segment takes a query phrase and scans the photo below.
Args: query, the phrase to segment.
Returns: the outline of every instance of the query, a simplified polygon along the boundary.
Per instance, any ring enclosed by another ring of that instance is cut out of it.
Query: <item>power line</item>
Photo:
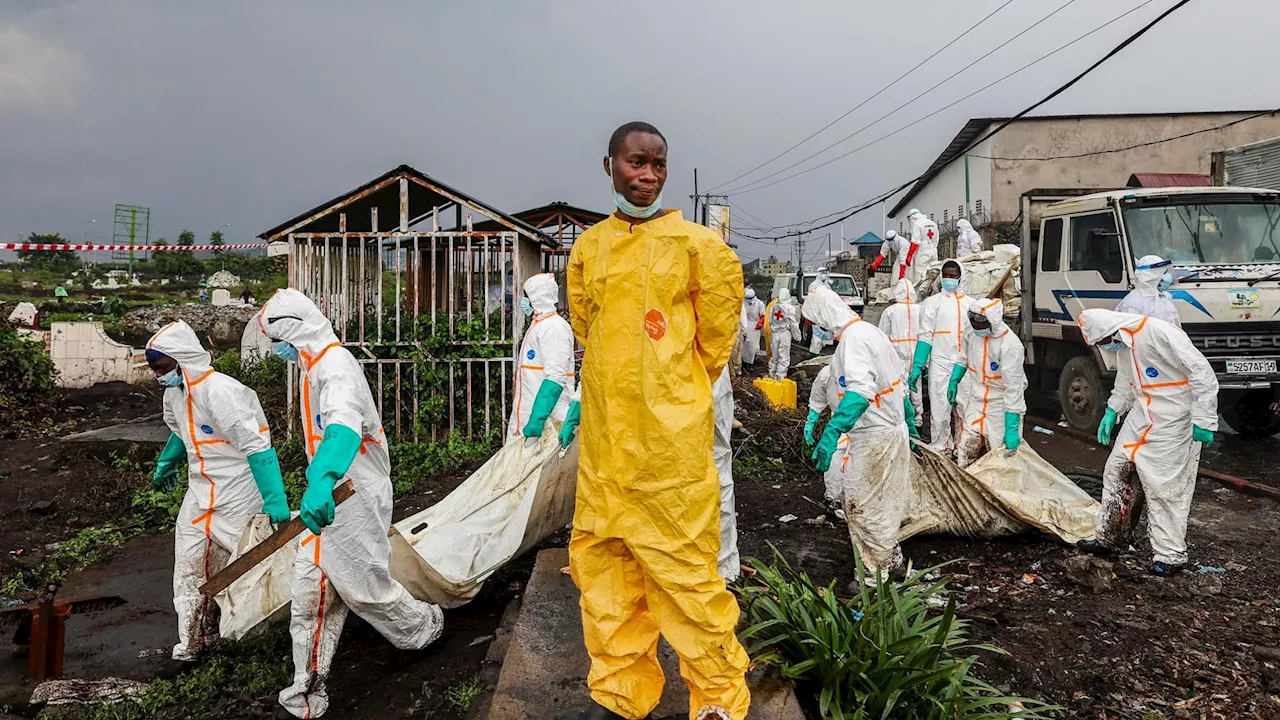
[[[1007,120],[971,144],[976,145],[989,139],[1005,129],[1012,123],[1021,118],[1065,92],[1107,61],[1118,54],[1161,22],[1192,0],[1179,0],[1178,2],[1127,38],[1097,61],[1042,99]],[[793,231],[776,237],[775,239],[798,236],[804,233],[835,225],[880,203],[928,175],[930,171],[926,172],[888,192],[880,195],[872,200],[855,207],[839,217],[824,224],[813,227],[803,231]],[[939,170],[946,168],[945,163]]]
[[[922,122],[939,113],[951,108],[1020,73],[1115,23],[1149,4],[1153,0],[1146,1],[1101,25],[980,88],[938,109],[869,142],[804,170],[768,183],[754,187],[744,186],[746,189],[733,193],[739,195],[757,191],[801,176],[831,164],[894,136]]]
[[[858,110],[888,90],[980,26],[993,16],[1015,1],[1007,0],[976,23],[933,53],[922,60],[906,72],[854,107],[828,123],[821,128],[785,150],[760,164],[733,178],[713,187],[710,191],[729,185],[784,156],[807,142]]]
[[[790,165],[741,186],[725,191],[725,194],[732,194],[785,172],[802,164],[832,149],[882,121],[940,87],[1029,32],[1077,1],[1067,0],[1063,4],[1042,18],[968,64],[896,108],[831,144]]]

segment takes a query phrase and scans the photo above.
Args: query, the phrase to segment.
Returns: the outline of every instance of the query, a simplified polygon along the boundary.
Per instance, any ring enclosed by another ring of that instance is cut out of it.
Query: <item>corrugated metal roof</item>
[[[882,239],[873,232],[869,231],[851,242],[856,245],[878,245],[882,243]]]
[[[1208,187],[1212,185],[1212,179],[1209,174],[1187,173],[1133,173],[1128,180],[1127,187],[1134,188],[1183,187]]]

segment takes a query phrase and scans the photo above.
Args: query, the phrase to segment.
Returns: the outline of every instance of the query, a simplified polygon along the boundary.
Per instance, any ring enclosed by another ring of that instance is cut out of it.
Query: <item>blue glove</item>
[[[857,393],[848,392],[829,421],[816,448],[812,457],[816,462],[817,469],[825,473],[830,467],[832,456],[837,448],[839,437],[852,429],[869,406],[871,402]]]
[[[1099,425],[1097,435],[1097,439],[1099,443],[1105,446],[1110,445],[1114,431],[1118,416],[1114,409],[1108,407],[1105,412],[1104,416]]]
[[[918,341],[916,345],[915,351],[912,362],[912,366],[908,381],[909,388],[913,391],[917,391],[919,381],[928,362],[932,349],[929,343],[922,341]]]
[[[248,456],[247,458],[253,478],[263,497],[263,512],[267,514],[274,525],[290,520],[290,514],[277,454],[273,447]]]
[[[1021,442],[1021,415],[1011,412],[1006,412],[1004,416],[1005,427],[1004,434],[1004,444],[1008,450],[1013,451],[1017,449]]]
[[[817,422],[820,417],[820,413],[810,408],[804,428],[804,437],[806,445],[814,445],[813,433]]]
[[[153,488],[159,491],[169,492],[176,486],[179,480],[178,473],[178,466],[187,456],[185,445],[181,438],[175,433],[171,433],[156,462],[156,468],[152,476]]]
[[[904,398],[904,412],[906,424],[910,436],[920,440],[919,431],[915,424],[915,418],[916,414],[909,395]]]
[[[947,391],[947,400],[952,406],[957,405],[959,384],[966,373],[968,369],[966,365],[958,363],[953,368]]]
[[[566,448],[572,443],[576,431],[580,422],[580,401],[573,401],[569,406],[564,423],[559,434],[559,438],[562,448]]]
[[[1214,440],[1214,433],[1197,425],[1194,425],[1192,439],[1205,445],[1210,445]]]
[[[544,379],[540,385],[528,421],[522,429],[522,435],[529,438],[536,438],[541,436],[547,420],[550,416],[564,389],[561,385],[549,379]]]
[[[314,533],[319,534],[323,528],[333,523],[336,506],[333,497],[333,487],[346,473],[360,449],[362,438],[357,432],[345,426],[333,424],[327,427],[323,438],[306,470],[307,487],[302,498],[300,515],[305,525]]]

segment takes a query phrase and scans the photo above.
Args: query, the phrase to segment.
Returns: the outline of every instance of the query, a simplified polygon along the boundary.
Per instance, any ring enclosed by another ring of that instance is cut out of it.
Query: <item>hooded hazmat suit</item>
[[[571,326],[556,311],[559,288],[552,274],[538,274],[525,281],[524,290],[534,310],[530,326],[526,330],[515,364],[514,394],[515,402],[505,438],[508,442],[517,437],[529,426],[533,437],[540,436],[548,417],[562,424],[574,392],[574,340]]]
[[[952,415],[951,406],[947,399],[947,392],[954,364],[962,361],[964,336],[968,325],[967,315],[970,299],[958,290],[952,292],[942,291],[925,299],[920,306],[921,317],[916,349],[912,365],[912,375],[923,374],[926,378],[930,409],[931,447],[940,452],[954,451],[955,439],[952,432]],[[963,264],[952,260],[959,266],[963,281]],[[961,406],[959,411],[962,418],[965,409]]]
[[[1116,312],[1132,313],[1159,319],[1181,328],[1181,320],[1175,303],[1169,294],[1160,288],[1163,280],[1166,286],[1173,284],[1172,263],[1155,255],[1147,255],[1139,259],[1134,274],[1135,289],[1126,295],[1116,307]]]
[[[915,286],[924,278],[929,265],[938,258],[938,243],[939,237],[936,223],[918,210],[912,209],[907,217],[911,225],[911,239],[906,261],[907,267],[907,276]]]
[[[713,457],[719,478],[720,498],[720,519],[721,539],[717,566],[720,574],[727,582],[734,582],[740,574],[741,562],[738,550],[738,536],[736,524],[736,507],[732,468],[731,436],[734,418],[734,403],[733,388],[730,371],[727,365],[711,388],[714,410],[714,430]]]
[[[824,498],[828,504],[840,508],[843,514],[843,472],[848,468],[848,451],[849,439],[847,434],[841,434],[837,442],[836,451],[829,468],[823,473],[824,481]],[[816,423],[817,418],[828,408],[828,391],[831,375],[831,368],[829,364],[820,370],[811,387],[808,406],[812,423]]]
[[[295,564],[290,630],[293,645],[294,683],[279,694],[280,704],[297,717],[319,717],[327,711],[329,700],[325,684],[342,627],[350,608],[399,649],[421,649],[439,637],[444,623],[440,607],[414,599],[389,573],[390,545],[387,536],[392,516],[391,465],[381,419],[360,364],[339,342],[329,322],[311,300],[294,288],[277,291],[259,312],[258,321],[268,338],[289,343],[298,350],[301,372],[301,415],[304,446],[309,461],[307,494],[303,501],[303,516],[307,515],[308,497],[322,479],[314,476],[313,469],[333,456],[327,446],[350,432],[358,444],[345,470],[339,466],[334,472],[352,481],[356,493],[334,509],[321,533],[303,531]]]
[[[1025,350],[1022,342],[1003,320],[1003,304],[998,298],[973,301],[973,312],[983,314],[991,324],[991,333],[985,337],[977,335],[971,325],[967,328],[964,355],[957,361],[967,367],[966,375],[972,375],[972,380],[965,384],[966,400],[958,405],[964,408],[964,423],[957,448],[957,461],[961,468],[966,468],[989,450],[1006,448],[1007,414],[1017,415],[1019,420],[1026,414],[1025,394],[1028,384],[1024,366]],[[1014,432],[1020,433],[1020,426]]]
[[[878,256],[872,263],[870,267],[874,271],[886,259],[893,258],[893,266],[891,278],[894,282],[906,276],[906,262],[910,247],[909,239],[900,235],[895,231],[889,230],[886,234]]]
[[[174,605],[178,616],[179,641],[171,653],[175,660],[195,660],[197,653],[217,638],[216,613],[210,614],[209,602],[199,591],[200,586],[223,567],[236,548],[246,524],[263,506],[263,497],[255,481],[248,457],[271,451],[269,426],[256,394],[235,379],[211,369],[211,357],[188,324],[180,320],[163,327],[148,341],[147,348],[176,359],[183,379],[182,386],[166,388],[163,398],[163,421],[184,446],[188,463],[188,486],[175,525]]]
[[[749,288],[745,290],[745,297],[742,307],[740,320],[743,340],[743,363],[754,366],[760,349],[760,342],[764,316],[765,304],[757,298],[753,289]]]
[[[573,245],[567,272],[571,319],[577,339],[586,349],[582,368],[580,458],[573,533],[570,542],[570,569],[581,594],[585,643],[592,662],[587,680],[596,703],[626,718],[643,718],[658,704],[665,682],[655,653],[660,632],[678,654],[691,695],[691,713],[719,705],[735,720],[745,718],[750,700],[744,677],[748,659],[734,632],[740,611],[716,569],[720,547],[720,492],[713,456],[714,433],[712,385],[731,355],[744,305],[740,262],[733,252],[713,230],[685,221],[678,210],[635,225],[614,215],[587,230]]]
[[[1140,498],[1145,495],[1148,513],[1148,528],[1155,561],[1175,566],[1187,563],[1186,528],[1198,470],[1201,443],[1192,440],[1194,427],[1216,432],[1218,383],[1211,365],[1179,328],[1158,319],[1100,309],[1089,309],[1080,314],[1080,324],[1086,343],[1095,344],[1113,335],[1123,346],[1117,353],[1117,378],[1107,407],[1115,416],[1128,414],[1116,437],[1103,474],[1103,497],[1098,522],[1098,543],[1108,547],[1124,547],[1129,541],[1122,530],[1133,526],[1132,517],[1140,513]],[[1140,486],[1134,488],[1131,468],[1136,471]]]
[[[903,563],[897,536],[908,501],[910,458],[904,408],[906,397],[901,365],[888,337],[878,328],[862,320],[829,288],[815,288],[808,293],[802,311],[806,319],[835,333],[838,344],[830,364],[831,375],[827,387],[828,405],[835,409],[814,454],[823,470],[823,455],[836,449],[842,422],[854,421],[849,429],[848,463],[842,473],[843,505],[853,545],[858,548],[869,577],[874,578],[877,570],[888,573]],[[852,414],[845,408],[857,406]]]
[[[914,288],[907,279],[900,279],[894,283],[894,296],[896,302],[883,310],[878,326],[890,338],[902,367],[902,376],[905,383],[910,373],[918,337],[921,311]],[[916,413],[914,423],[918,427],[922,421],[923,415],[922,392],[918,389],[910,391],[910,398]]]
[[[969,220],[961,218],[957,222],[956,259],[963,259],[983,251],[984,247],[982,238],[978,232],[974,230]]]
[[[800,327],[798,322],[796,306],[792,303],[789,289],[783,287],[768,319],[771,333],[771,342],[769,366],[769,376],[780,381],[785,378],[789,369],[792,340],[800,337]]]

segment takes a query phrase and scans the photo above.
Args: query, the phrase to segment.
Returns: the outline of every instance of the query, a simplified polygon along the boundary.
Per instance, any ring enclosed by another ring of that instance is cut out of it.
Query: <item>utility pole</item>
[[[693,193],[692,197],[693,203],[693,218],[694,222],[698,222],[699,216],[698,172],[696,166],[693,170]]]

